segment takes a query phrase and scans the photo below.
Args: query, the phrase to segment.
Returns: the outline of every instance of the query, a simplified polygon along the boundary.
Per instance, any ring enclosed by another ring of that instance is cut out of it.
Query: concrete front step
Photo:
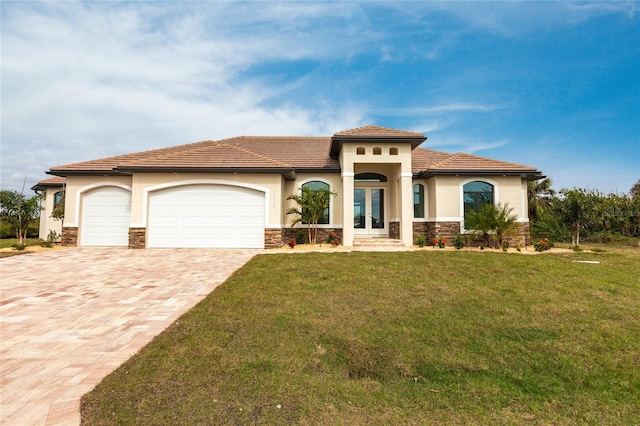
[[[354,240],[354,247],[404,247],[404,243],[400,239],[382,238],[383,237],[375,238],[359,238],[355,237]]]

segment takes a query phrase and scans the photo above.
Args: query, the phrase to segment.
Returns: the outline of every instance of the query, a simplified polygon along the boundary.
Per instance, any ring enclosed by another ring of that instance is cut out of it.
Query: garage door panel
[[[193,185],[166,189],[150,194],[149,203],[148,234],[148,247],[199,247],[222,248],[264,248],[264,193],[246,188],[218,185]]]
[[[85,246],[128,246],[128,233],[130,221],[131,201],[131,193],[127,190],[122,188],[109,186],[99,188],[89,191],[83,195],[80,235],[80,245]]]

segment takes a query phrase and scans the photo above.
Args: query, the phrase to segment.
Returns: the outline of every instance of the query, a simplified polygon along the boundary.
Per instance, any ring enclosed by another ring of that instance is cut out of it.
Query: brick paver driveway
[[[107,375],[198,302],[259,251],[255,250],[216,250],[170,249],[164,250],[84,249],[72,248],[0,259],[1,286],[0,303],[0,425],[79,425],[79,399]]]

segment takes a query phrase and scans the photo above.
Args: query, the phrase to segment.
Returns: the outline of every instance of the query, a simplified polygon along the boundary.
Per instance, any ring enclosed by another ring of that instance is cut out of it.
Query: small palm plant
[[[474,212],[469,212],[465,218],[465,221],[470,224],[469,229],[479,234],[481,234],[488,248],[492,246],[492,236],[495,236],[496,244],[497,247],[502,247],[505,238],[514,234],[517,217],[512,214],[513,209],[507,203],[503,205],[499,204],[495,206],[491,204],[484,205],[480,211]]]
[[[286,213],[295,215],[291,223],[292,228],[298,223],[306,224],[308,228],[308,241],[312,244],[316,244],[316,239],[318,223],[325,217],[330,201],[330,197],[338,195],[328,189],[313,189],[306,186],[303,186],[298,194],[292,194],[287,197],[288,200],[294,200],[299,206],[289,208]]]

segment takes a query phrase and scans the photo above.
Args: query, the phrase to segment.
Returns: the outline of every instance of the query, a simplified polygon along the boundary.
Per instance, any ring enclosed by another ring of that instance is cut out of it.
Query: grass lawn
[[[17,243],[17,238],[4,238],[0,240],[0,258],[9,257],[22,254],[26,254],[28,252],[11,249],[13,245]],[[24,240],[25,246],[39,246],[42,242],[42,240],[38,238],[28,238]],[[1,250],[6,249],[8,250]]]
[[[380,253],[367,252],[260,255],[247,265],[81,399],[83,424],[186,424],[576,424],[640,424],[640,254],[638,250],[536,255],[427,250],[410,252]],[[572,262],[576,260],[596,260],[599,264]]]
[[[17,239],[15,238],[2,238],[4,239],[0,239],[0,248],[9,248],[13,246],[13,245],[17,243]],[[28,238],[24,240],[24,242],[26,246],[35,245],[40,245],[42,241],[41,239],[37,238]]]

